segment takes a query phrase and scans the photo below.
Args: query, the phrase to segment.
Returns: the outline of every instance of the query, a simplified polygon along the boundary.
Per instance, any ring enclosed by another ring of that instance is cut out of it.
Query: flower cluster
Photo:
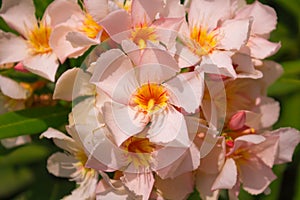
[[[20,34],[0,31],[0,64],[23,73],[33,73],[46,79],[41,82],[27,84],[16,82],[4,76],[0,76],[1,98],[13,99],[24,109],[27,99],[31,97],[34,90],[44,86],[48,80],[54,82],[57,68],[68,59],[79,57],[96,45],[86,59],[81,68],[72,68],[65,71],[56,81],[53,98],[73,102],[73,106],[66,129],[68,135],[52,128],[43,133],[41,137],[52,139],[57,146],[66,151],[53,154],[48,160],[47,170],[56,176],[66,177],[80,185],[66,199],[186,199],[196,188],[202,199],[217,199],[221,189],[227,189],[230,199],[237,199],[241,187],[251,194],[256,195],[268,191],[268,185],[277,178],[271,170],[274,165],[291,161],[293,152],[300,141],[300,132],[292,128],[271,129],[279,116],[279,103],[267,96],[267,88],[283,73],[280,64],[264,59],[278,52],[281,44],[269,41],[269,35],[276,27],[277,20],[275,11],[270,7],[257,1],[249,5],[243,0],[188,0],[182,5],[179,0],[85,0],[79,3],[73,0],[54,0],[46,9],[42,19],[37,20],[34,14],[35,8],[32,0],[3,0],[0,15],[10,27]],[[18,109],[16,104],[5,104],[7,109]]]

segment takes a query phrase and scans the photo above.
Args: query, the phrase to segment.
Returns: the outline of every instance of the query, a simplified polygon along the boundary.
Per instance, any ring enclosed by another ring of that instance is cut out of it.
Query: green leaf
[[[56,107],[53,106],[49,107],[40,107],[27,109],[13,112],[9,112],[2,115],[0,115],[0,139],[1,139],[23,135],[37,134],[43,132],[49,127],[58,127],[67,122],[68,118],[68,114],[70,111],[68,108],[56,106]]]
[[[50,151],[46,146],[38,145],[25,145],[27,146],[22,146],[9,153],[6,155],[1,155],[0,158],[0,166],[13,166],[29,164],[37,162],[42,160],[49,156],[50,152]]]

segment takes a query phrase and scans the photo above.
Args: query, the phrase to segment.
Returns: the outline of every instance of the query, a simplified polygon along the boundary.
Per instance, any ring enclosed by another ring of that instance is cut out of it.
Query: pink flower
[[[121,145],[126,140],[130,137],[142,132],[148,126],[150,127],[146,135],[151,142],[159,144],[177,140],[184,144],[188,144],[186,123],[183,115],[179,110],[191,113],[195,112],[199,106],[202,94],[202,89],[200,77],[188,74],[182,74],[176,75],[180,70],[176,62],[170,54],[163,50],[155,48],[146,48],[148,49],[133,51],[127,51],[127,55],[117,49],[113,49],[103,53],[97,61],[91,81],[100,89],[106,93],[113,101],[104,104],[103,112],[105,122],[111,130],[117,145]],[[123,49],[128,49],[128,44],[123,42]],[[192,95],[195,101],[186,101],[186,98],[191,98]]]
[[[224,1],[215,1],[193,0],[191,3],[188,15],[188,23],[183,25],[179,36],[183,43],[186,47],[180,47],[180,56],[186,61],[180,61],[183,67],[196,65],[196,70],[203,71],[209,73],[225,75],[231,77],[236,78],[236,73],[232,64],[232,60],[231,56],[236,52],[240,50],[242,46],[246,44],[248,40],[250,27],[251,23],[250,19],[232,19],[232,13],[233,7],[232,2],[228,0]],[[182,51],[187,47],[194,54],[190,56],[187,51]]]
[[[59,23],[53,30],[50,40],[51,46],[61,62],[64,62],[67,57],[75,58],[83,54],[90,46],[98,44],[107,38],[107,36],[100,24],[101,20],[103,20],[108,13],[108,0],[83,0],[83,9],[78,5],[76,1],[58,0],[49,10],[49,14],[52,16],[59,14],[54,20]]]
[[[256,1],[250,5],[243,6],[238,10],[234,19],[245,19],[250,17],[252,18],[252,22],[249,40],[247,43],[247,47],[250,47],[251,57],[258,59],[263,59],[270,56],[275,54],[279,49],[281,47],[280,43],[275,43],[268,41],[270,33],[276,28],[277,18],[275,10],[269,6],[263,4],[258,1]]]
[[[67,130],[72,136],[72,138],[54,129],[50,128],[39,137],[45,137],[49,139],[53,139],[54,143],[59,147],[66,151],[67,153],[58,152],[52,155],[48,160],[47,164],[47,168],[49,172],[56,176],[70,178],[71,181],[74,181],[80,186],[73,190],[71,195],[64,197],[64,199],[91,199],[95,198],[95,193],[99,175],[97,171],[93,169],[86,168],[85,165],[88,159],[88,155],[85,151],[83,146],[81,146],[81,142],[76,134],[76,131],[71,127]]]
[[[10,33],[0,31],[0,42],[1,46],[0,57],[0,64],[16,62],[22,62],[26,69],[32,72],[48,79],[54,82],[56,71],[59,65],[56,54],[54,53],[49,41],[54,24],[51,22],[51,18],[46,11],[43,17],[40,21],[37,21],[35,17],[35,8],[32,0],[26,0],[22,1],[16,0],[4,0],[0,11],[0,15],[11,28],[19,32],[20,36]]]
[[[166,1],[158,0],[151,1],[143,0],[133,0],[131,3],[131,7],[128,11],[129,13],[123,9],[117,10],[109,14],[101,23],[111,38],[118,43],[121,43],[122,40],[130,39],[135,43],[141,48],[145,48],[148,41],[158,44],[161,42],[169,48],[174,45],[177,34],[177,31],[184,18],[184,10],[179,1],[171,0]],[[123,23],[116,23],[120,21]]]

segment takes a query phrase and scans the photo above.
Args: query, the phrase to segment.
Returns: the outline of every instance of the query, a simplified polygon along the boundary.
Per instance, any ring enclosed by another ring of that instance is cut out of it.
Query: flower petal
[[[0,52],[0,65],[8,63],[11,63],[21,61],[27,56],[28,47],[26,41],[20,37],[17,36],[11,33],[2,32],[0,29],[0,43],[1,47]]]
[[[145,200],[149,199],[154,183],[154,178],[152,172],[148,172],[144,171],[146,172],[134,173],[130,173],[124,172],[124,176],[120,178],[124,184],[129,190],[133,192],[137,195],[141,195],[143,200]]]
[[[223,189],[231,189],[236,184],[237,180],[237,167],[234,160],[231,158],[226,159],[226,160],[222,170],[219,174],[211,188],[212,190]]]
[[[257,157],[253,157],[247,162],[244,161],[246,160],[242,160],[238,161],[237,165],[239,166],[239,174],[241,181],[243,184],[243,188],[248,192],[253,195],[259,194],[263,192],[269,185],[272,181],[276,179],[276,177],[272,171],[272,169],[265,164],[259,159]]]
[[[102,18],[103,19],[108,13],[108,0],[84,0],[84,4],[88,12],[93,18],[98,24]]]
[[[130,36],[130,26],[131,28],[130,16],[125,10],[121,9],[119,10],[117,10],[107,15],[100,23],[100,24],[105,30],[112,39],[118,43],[120,43],[123,41],[121,40],[128,39]],[[122,23],[117,23],[115,22],[120,22],[118,21],[122,21]]]
[[[134,26],[147,23],[147,24],[151,24],[154,20],[157,14],[161,11],[163,6],[163,2],[160,0],[154,0],[150,1],[146,0],[133,0],[132,3],[131,11],[132,21],[133,26]]]
[[[170,100],[169,100],[171,103],[179,108],[183,108],[186,112],[191,113],[195,113],[196,110],[199,109],[200,103],[201,103],[204,91],[204,79],[199,73],[195,72],[192,72],[188,73],[183,73],[178,75],[165,83],[163,84],[168,88],[168,92],[170,96]],[[186,99],[193,99],[193,101],[189,101]]]
[[[250,24],[251,26],[250,20],[246,19],[242,20],[228,20],[224,23],[220,29],[221,35],[220,44],[219,48],[223,48],[226,50],[239,50],[242,46],[246,44],[248,40],[250,31]]]
[[[31,137],[27,135],[23,136],[20,136],[12,138],[1,139],[0,141],[2,145],[6,148],[11,148],[25,144],[31,142]]]
[[[11,98],[16,99],[27,99],[30,94],[30,91],[24,88],[17,82],[11,79],[0,75],[0,91],[5,95]]]
[[[21,0],[23,1],[15,0],[2,0],[2,6],[0,11],[0,15],[5,21],[9,26],[26,37],[27,35],[27,30],[28,30],[32,29],[37,22],[35,15],[35,7],[33,1],[34,0]]]
[[[244,6],[236,15],[236,18],[241,19],[252,17],[254,18],[252,26],[251,31],[253,35],[258,34],[262,35],[267,34],[268,34],[273,30],[276,28],[277,20],[276,13],[274,9],[269,6],[263,4],[256,0],[253,4]]]
[[[49,157],[47,163],[47,168],[50,173],[56,176],[61,177],[71,178],[71,176],[76,170],[76,168],[74,166],[74,164],[78,162],[73,156],[65,154],[66,153],[57,152]]]
[[[275,54],[280,48],[281,47],[281,43],[274,43],[267,40],[261,37],[254,37],[254,36],[249,38],[249,41],[247,45],[251,50],[251,55],[252,57],[260,59],[264,59]]]
[[[292,161],[292,157],[295,147],[299,144],[300,140],[300,133],[298,130],[291,128],[282,128],[271,132],[268,134],[270,137],[275,136],[279,136],[279,143],[278,154],[275,161],[275,164],[280,164]]]
[[[103,109],[105,123],[106,123],[112,132],[113,137],[115,140],[117,145],[120,146],[125,140],[134,135],[140,132],[145,128],[149,121],[149,118],[144,113],[135,111],[131,107],[123,105],[114,102],[112,103],[105,103],[104,106],[104,111]]]
[[[159,144],[162,143],[171,143],[167,145],[171,145],[179,147],[188,147],[190,144],[190,137],[189,139],[186,123],[184,118],[182,114],[176,110],[173,106],[169,106],[163,111],[162,112],[164,113],[157,113],[152,116],[150,128],[148,132],[149,135],[147,136],[150,140],[151,142]],[[170,142],[173,141],[172,143]]]
[[[172,178],[166,179],[161,179],[160,177],[156,177],[155,182],[155,188],[157,188],[162,194],[162,196],[166,199],[186,199],[190,193],[194,192],[194,178],[192,173],[186,173],[171,179]]]
[[[27,70],[31,71],[31,72],[41,76],[53,82],[55,81],[55,77],[57,69],[59,65],[57,58],[55,54],[42,54],[40,55],[35,55],[24,60],[24,64]]]

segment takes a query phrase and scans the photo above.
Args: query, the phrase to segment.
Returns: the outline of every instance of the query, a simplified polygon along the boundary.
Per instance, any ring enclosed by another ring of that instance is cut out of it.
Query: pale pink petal
[[[252,154],[253,153],[259,158],[268,166],[271,168],[273,167],[275,159],[276,159],[278,147],[279,147],[279,136],[277,135],[273,135],[275,136],[266,137],[266,140],[263,142],[256,145],[253,145],[250,149],[249,147],[249,152],[250,150]]]
[[[125,186],[131,191],[135,193],[135,195],[141,195],[143,200],[148,200],[149,197],[151,193],[153,185],[154,185],[154,178],[152,172],[142,172],[144,171],[137,173],[130,173],[124,172],[124,175],[121,179]]]
[[[184,45],[180,44],[182,43],[177,42],[175,46],[169,50],[171,54],[173,54],[175,59],[176,59],[180,68],[182,68],[194,66],[199,62],[200,58],[196,55],[193,53],[192,53],[190,49]]]
[[[20,37],[17,36],[11,33],[2,32],[0,29],[0,46],[1,44],[0,53],[0,65],[8,63],[11,63],[21,61],[27,56],[28,47],[26,41]]]
[[[152,116],[150,128],[148,133],[148,137],[152,143],[170,143],[171,141],[175,141],[175,145],[182,146],[182,145],[186,147],[189,146],[190,142],[190,137],[189,139],[185,120],[182,114],[175,109],[174,107],[170,106],[168,106],[164,111],[160,111],[164,113],[159,113],[155,114]]]
[[[79,68],[74,68],[68,70],[60,76],[56,83],[56,85],[53,96],[54,99],[60,99],[68,101],[70,101],[80,96],[91,95],[95,94],[95,86],[89,83],[90,76],[89,74],[84,72]]]
[[[262,81],[263,81],[265,87],[264,90],[266,92],[268,86],[269,86],[275,82],[283,73],[284,72],[282,67],[280,64],[273,61],[267,60],[268,61],[264,61],[262,66],[259,67],[259,70],[262,71],[263,75]]]
[[[259,194],[263,192],[276,177],[272,171],[272,169],[265,164],[259,159],[256,157],[252,156],[246,163],[244,159],[242,159],[237,161],[237,165],[239,166],[239,174],[244,190],[248,192],[253,195]]]
[[[0,75],[0,91],[5,95],[11,98],[16,99],[27,99],[30,94],[30,91],[24,88],[17,82],[11,79]]]
[[[192,72],[188,73],[184,73],[180,74],[168,81],[164,84],[167,88],[168,89],[168,93],[170,96],[170,100],[169,100],[171,103],[179,108],[183,108],[186,112],[191,113],[195,113],[195,112],[199,107],[202,100],[203,95],[204,91],[204,78],[197,72]],[[193,99],[192,101],[186,100],[188,99]]]
[[[209,73],[215,74],[228,76],[234,78],[236,77],[236,73],[234,69],[232,64],[231,55],[227,52],[216,51],[207,56],[203,56],[202,59],[202,63],[201,61],[200,67],[197,67],[197,70]]]
[[[262,59],[273,55],[280,49],[281,45],[281,43],[275,43],[268,41],[268,40],[261,37],[256,37],[254,36],[249,38],[249,41],[247,45],[251,50],[251,56],[255,58]]]
[[[185,16],[185,8],[181,3],[180,5],[180,1],[176,0],[167,0],[165,3],[165,5],[162,12],[160,14],[162,17],[167,18],[180,18]]]
[[[166,146],[162,149],[160,149],[157,151],[153,153],[153,159],[157,162],[152,168],[156,173],[159,177],[163,179],[170,178],[172,179],[185,173],[190,172],[198,168],[198,167],[200,163],[200,155],[199,148],[192,143],[189,147],[185,147],[181,148],[177,147],[172,147]]]
[[[247,49],[247,53],[242,52],[244,53],[239,52],[235,53],[232,57],[232,61],[234,66],[236,66],[235,70],[238,78],[246,78],[257,79],[262,78],[263,75],[261,71],[255,69],[253,64],[252,59],[250,55],[250,49],[247,47],[243,47],[243,49]]]
[[[144,23],[151,24],[154,20],[158,12],[159,13],[161,11],[163,6],[163,2],[160,0],[154,0],[150,1],[146,0],[133,0],[131,9],[132,21],[133,26],[139,25]]]
[[[85,179],[80,182],[79,181],[79,186],[75,189],[74,189],[70,195],[64,197],[63,199],[65,200],[84,199],[93,199],[95,198],[95,194],[98,181],[98,173],[93,173],[95,174],[89,174],[89,176],[86,176]],[[90,173],[92,172],[87,172]]]
[[[271,98],[266,97],[262,97],[261,100],[261,102],[259,106],[256,111],[262,114],[261,119],[261,126],[264,128],[268,128],[275,124],[279,118],[280,111],[280,107],[279,102],[278,102]]]
[[[44,137],[48,139],[53,139],[54,142],[56,146],[60,147],[60,148],[65,150],[69,152],[69,153],[73,153],[77,151],[80,148],[76,142],[70,137],[63,133],[57,130],[52,128],[48,128],[47,130],[40,135],[40,138],[42,138]]]
[[[280,164],[292,161],[292,157],[295,147],[299,144],[300,140],[300,133],[298,130],[291,128],[282,128],[277,130],[276,130],[269,133],[270,137],[275,136],[279,136],[279,143],[278,154],[275,161],[275,164]]]
[[[108,0],[84,0],[84,4],[88,12],[93,18],[98,24],[102,18],[103,19],[108,13]]]
[[[235,142],[234,146],[230,152],[227,154],[230,154],[240,148],[245,148],[250,146],[254,144],[258,144],[263,142],[267,139],[264,136],[260,135],[242,135],[244,136],[237,137],[234,142]]]
[[[142,131],[149,122],[149,118],[144,113],[135,111],[131,107],[124,105],[123,105],[116,103],[105,103],[103,113],[105,122],[112,132],[112,134],[117,145],[120,146],[125,140],[134,135]]]
[[[204,171],[198,170],[196,174],[195,183],[196,188],[197,190],[200,194],[201,199],[206,200],[214,200],[218,199],[219,195],[219,190],[212,191],[212,189],[211,188],[218,175],[217,173],[215,174],[208,174]]]
[[[79,5],[78,5],[76,1],[72,0],[57,0],[59,1],[54,1],[51,3],[49,5],[45,11],[44,16],[49,16],[51,20],[51,26],[54,27],[60,24],[65,22],[73,16],[71,15],[78,16],[83,16],[83,12]]]
[[[236,18],[241,19],[246,18],[253,17],[253,22],[251,30],[252,34],[261,34],[261,35],[270,33],[270,32],[276,28],[277,20],[276,13],[274,9],[269,6],[263,4],[256,0],[253,4],[245,6],[236,14]]]
[[[96,38],[97,39],[92,39],[88,37],[83,33],[79,32],[68,32],[66,36],[66,40],[70,42],[73,48],[78,48],[89,47],[93,45],[99,44],[100,42],[100,40]],[[103,32],[99,32],[97,37],[100,37],[100,34]]]
[[[72,156],[64,153],[58,152],[49,157],[47,163],[47,168],[50,173],[56,176],[61,177],[71,178],[71,176],[76,170],[77,169],[73,166],[79,161]]]
[[[194,192],[194,178],[192,173],[186,173],[171,179],[162,179],[158,177],[156,177],[155,182],[155,186],[162,194],[162,196],[166,199],[186,199],[190,193]]]
[[[157,20],[153,23],[154,28],[155,27],[158,37],[159,41],[163,43],[169,49],[175,45],[176,41],[177,34],[181,24],[183,22],[184,18],[183,17],[181,18],[173,18],[169,19],[161,18]]]
[[[74,31],[74,29],[69,26],[61,25],[59,26],[58,26],[52,30],[49,42],[50,46],[57,56],[62,63],[69,57],[75,57],[75,58],[83,54],[87,49],[91,43],[87,43],[89,44],[87,46],[85,42],[84,45],[78,45],[73,47],[72,43],[70,41],[66,40],[66,35],[67,37],[68,33]]]
[[[129,192],[130,191],[125,190],[124,186],[122,185],[121,181],[112,180],[111,182],[115,183],[113,185],[113,186],[108,183],[107,182],[107,181],[103,179],[101,180],[100,180],[97,186],[96,195],[96,200],[127,200],[131,197],[134,198],[134,195]]]
[[[0,141],[2,145],[6,148],[11,148],[25,144],[31,142],[31,137],[27,135],[23,136],[19,136],[14,138],[10,138],[2,139]]]
[[[219,20],[224,20],[228,18],[230,16],[231,12],[230,4],[230,0],[218,1],[197,0],[193,0],[191,4],[190,9],[188,15],[188,19],[189,23],[193,26],[197,26],[202,25],[209,30],[211,30],[217,27]]]
[[[95,85],[105,92],[114,100],[125,105],[127,105],[132,94],[138,88],[138,84],[135,75],[134,69],[131,62],[128,57],[124,55],[122,51],[118,49],[113,49],[101,54],[95,65],[94,72],[91,79],[91,82],[97,84]]]
[[[221,172],[220,172],[213,185],[212,186],[212,190],[223,189],[231,189],[236,184],[237,180],[237,167],[234,160],[231,158],[227,158]]]
[[[2,2],[2,6],[0,11],[0,15],[5,21],[9,26],[26,37],[27,33],[27,30],[29,30],[34,27],[37,21],[35,15],[35,8],[33,2],[33,0],[21,0],[23,1],[17,0],[3,0]]]
[[[248,40],[250,31],[250,24],[251,26],[250,20],[246,19],[244,20],[227,20],[222,26],[219,30],[220,30],[220,42],[218,47],[222,49],[229,50],[239,50],[242,46],[246,44]]]
[[[131,29],[130,15],[124,10],[120,9],[113,12],[106,16],[100,23],[100,24],[105,30],[112,39],[118,43],[121,43],[122,40],[127,39],[130,37],[130,27]],[[120,22],[118,21],[122,21],[122,23],[117,23],[115,22]]]
[[[53,82],[55,81],[55,77],[57,69],[59,66],[59,64],[57,58],[55,54],[49,53],[51,54],[47,54],[35,55],[25,59],[24,62],[24,64],[27,70],[31,71],[31,72],[41,76]]]

